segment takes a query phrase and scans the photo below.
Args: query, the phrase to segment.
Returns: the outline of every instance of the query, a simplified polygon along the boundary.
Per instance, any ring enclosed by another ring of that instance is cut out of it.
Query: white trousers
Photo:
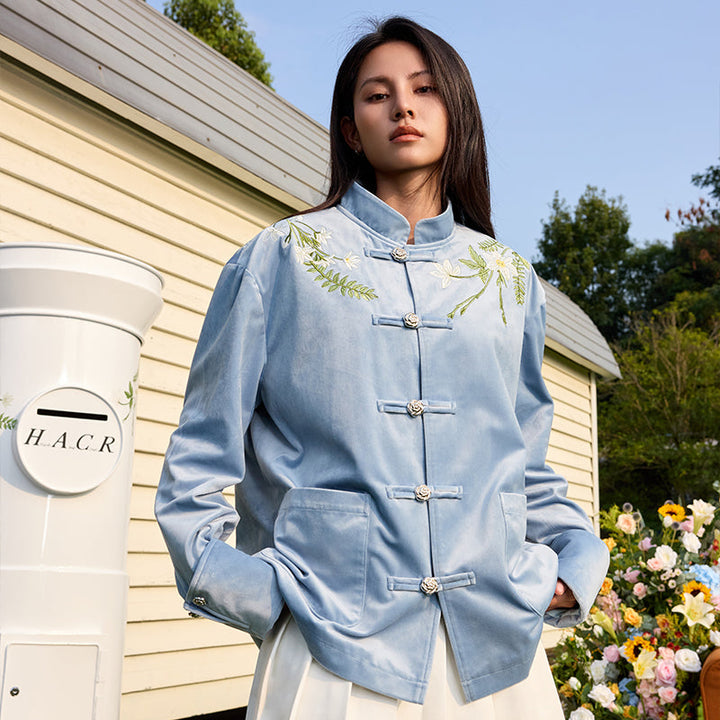
[[[426,699],[422,705],[399,700],[374,692],[334,675],[313,659],[294,620],[290,617],[280,623],[264,641],[261,647],[247,713],[248,720],[563,720],[564,717],[544,649],[539,645],[528,677],[515,685],[470,703],[465,702],[444,624],[440,623]]]

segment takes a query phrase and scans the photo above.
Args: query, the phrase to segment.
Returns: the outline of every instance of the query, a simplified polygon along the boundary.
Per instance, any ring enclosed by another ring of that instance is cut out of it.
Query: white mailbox
[[[0,244],[0,720],[114,720],[118,717],[127,591],[126,555],[136,395],[140,342],[161,308],[162,278],[154,269],[136,260],[112,253],[65,245]]]

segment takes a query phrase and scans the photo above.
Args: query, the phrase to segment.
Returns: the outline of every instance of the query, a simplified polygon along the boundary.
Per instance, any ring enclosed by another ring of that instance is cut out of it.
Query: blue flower
[[[712,567],[705,565],[694,565],[689,569],[688,574],[693,575],[698,582],[700,582],[708,587],[713,595],[720,594],[720,576]]]
[[[632,706],[637,707],[639,702],[639,696],[634,693],[630,693],[627,702],[627,704]]]
[[[634,681],[630,678],[624,678],[618,685],[620,691],[623,692],[630,692],[628,685],[632,682]]]

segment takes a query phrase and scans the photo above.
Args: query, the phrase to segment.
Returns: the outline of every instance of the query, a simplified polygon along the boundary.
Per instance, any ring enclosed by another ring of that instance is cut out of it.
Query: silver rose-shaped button
[[[406,407],[408,414],[414,417],[421,415],[424,411],[424,403],[420,400],[413,400],[408,402]]]
[[[412,312],[409,312],[403,316],[404,325],[408,328],[414,329],[418,327],[420,323],[420,319],[418,315]]]
[[[423,579],[420,587],[423,593],[430,595],[439,592],[439,583],[435,577],[427,577]]]
[[[432,492],[431,488],[424,484],[423,484],[416,487],[414,491],[415,498],[417,501],[424,502],[430,499]]]
[[[401,246],[396,246],[391,252],[392,259],[398,262],[405,262],[408,257],[408,253],[406,248]]]
[[[193,598],[192,602],[195,606],[201,607],[206,605],[206,599],[201,596],[197,596]]]

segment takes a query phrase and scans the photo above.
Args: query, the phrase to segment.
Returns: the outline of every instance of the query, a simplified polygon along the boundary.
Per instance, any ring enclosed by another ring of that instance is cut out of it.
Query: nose
[[[405,117],[414,117],[414,112],[410,98],[411,96],[404,92],[399,92],[397,96],[393,114],[394,120],[399,120]]]
[[[394,115],[394,119],[399,120],[406,116],[411,118],[414,117],[414,112],[411,107],[399,106],[395,110]]]

